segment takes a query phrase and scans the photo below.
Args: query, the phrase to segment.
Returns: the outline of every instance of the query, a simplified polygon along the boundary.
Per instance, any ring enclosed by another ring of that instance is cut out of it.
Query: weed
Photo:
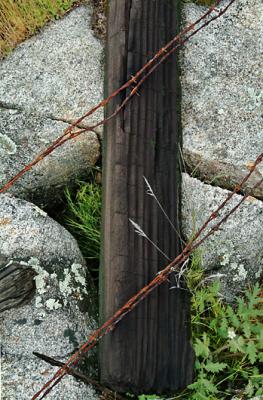
[[[162,398],[157,395],[153,394],[149,394],[149,395],[142,394],[138,396],[136,396],[130,393],[126,393],[127,398],[131,398],[134,399],[136,398],[138,400],[162,400]]]
[[[65,219],[68,226],[77,239],[81,250],[85,258],[91,260],[95,260],[99,263],[101,238],[100,237],[101,213],[102,202],[101,197],[101,186],[93,181],[89,183],[80,183],[75,199],[73,199],[72,194],[66,189],[66,195],[68,206],[67,214]]]
[[[240,399],[263,395],[263,376],[262,372],[263,360],[263,332],[262,327],[263,307],[259,284],[252,289],[246,291],[244,297],[237,298],[236,305],[225,304],[220,297],[220,284],[216,282],[209,286],[198,289],[192,297],[192,339],[196,357],[195,367],[196,375],[195,382],[189,386],[184,392],[172,399],[207,400],[215,400],[235,398]]]
[[[10,0],[5,0],[0,2],[0,53],[2,56],[7,54],[11,50],[19,43],[31,35],[40,28],[48,21],[61,16],[77,1],[75,0],[22,0],[18,1]]]
[[[190,268],[187,269],[184,275],[186,283],[187,288],[191,291],[189,292],[194,292],[196,289],[197,285],[199,285],[204,275],[204,271],[202,267],[202,260],[203,254],[202,250],[198,247],[192,254],[190,261]]]

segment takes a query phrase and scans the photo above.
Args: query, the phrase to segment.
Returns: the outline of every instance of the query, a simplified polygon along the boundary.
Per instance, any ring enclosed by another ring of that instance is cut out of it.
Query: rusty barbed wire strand
[[[11,187],[14,183],[17,180],[28,171],[36,164],[58,147],[82,133],[93,130],[100,125],[104,124],[117,115],[133,96],[137,93],[138,89],[159,65],[169,57],[172,53],[203,28],[227,11],[230,6],[235,0],[231,0],[228,5],[215,16],[207,21],[186,38],[182,41],[181,38],[184,34],[194,29],[195,26],[209,15],[222,0],[217,0],[215,4],[198,20],[194,23],[190,25],[156,54],[140,71],[125,84],[106,99],[101,102],[91,110],[68,127],[61,136],[54,141],[50,147],[45,150],[36,158],[0,189],[0,194]],[[114,315],[111,319],[105,322],[89,339],[54,376],[33,399],[37,398],[50,383],[54,382],[52,386],[45,392],[42,398],[44,398],[51,390],[67,373],[68,364],[75,365],[80,357],[97,343],[99,339],[115,328],[118,323],[128,313],[153,290],[167,279],[168,275],[175,270],[174,268],[180,266],[183,261],[189,257],[190,252],[197,247],[209,236],[215,232],[241,204],[247,198],[248,194],[244,196],[240,202],[217,224],[211,229],[205,237],[195,244],[194,242],[206,228],[210,222],[216,218],[218,213],[232,197],[243,185],[254,171],[256,167],[262,160],[262,154],[255,163],[254,167],[244,179],[218,208],[215,212],[212,213],[206,222],[197,233],[194,238],[185,248],[181,254],[175,260],[159,273],[157,277],[146,286],[133,297],[118,311]],[[123,90],[132,85],[132,83],[136,83],[136,85],[125,99],[112,115],[96,124],[76,132],[71,131],[86,118],[95,112],[100,108],[105,106],[109,101]],[[163,54],[164,54],[158,62],[137,82],[137,78],[159,58]],[[169,51],[167,49],[178,40],[178,45],[174,47]],[[262,183],[261,179],[254,187],[258,186]],[[55,380],[58,375],[58,379]]]
[[[76,365],[82,356],[95,346],[100,339],[110,332],[114,330],[118,323],[142,301],[146,297],[156,288],[166,281],[169,275],[177,269],[185,260],[189,258],[189,255],[220,227],[240,206],[250,194],[248,193],[242,197],[242,199],[200,240],[196,244],[195,242],[207,227],[211,221],[218,217],[218,212],[221,211],[237,192],[240,191],[244,184],[254,172],[259,164],[263,161],[263,153],[258,156],[249,172],[235,188],[217,208],[216,210],[212,212],[208,218],[194,236],[194,239],[190,240],[183,250],[173,261],[157,274],[157,276],[148,284],[144,287],[127,302],[118,311],[90,336],[88,340],[81,346],[79,350],[72,355],[69,359],[40,390],[40,391],[35,394],[31,400],[36,400],[43,392],[43,396],[39,399],[45,398],[50,391],[60,382],[67,373],[67,368]],[[256,188],[263,182],[263,178],[254,185],[252,189]]]
[[[223,223],[228,219],[230,215],[234,213],[249,196],[250,194],[248,193],[243,196],[242,196],[241,200],[237,203],[235,207],[233,207],[230,214],[226,214],[220,221],[220,222],[210,229],[210,231],[200,240],[192,246],[192,251],[196,249],[198,247],[214,233],[218,230]],[[254,185],[252,189],[255,189],[260,186],[263,182],[263,178],[262,178],[255,184]]]
[[[203,24],[191,34],[182,41],[181,37],[193,29],[202,21],[211,14],[222,1],[223,0],[216,0],[214,5],[213,5],[198,19],[183,30],[156,53],[154,57],[145,64],[134,76],[118,89],[105,99],[103,100],[81,117],[71,124],[63,133],[60,137],[59,137],[47,148],[9,180],[0,188],[0,194],[8,190],[18,180],[34,166],[60,146],[83,133],[90,131],[94,131],[99,126],[104,125],[118,114],[138,91],[139,88],[145,81],[159,66],[163,62],[175,51],[202,29],[216,19],[223,15],[235,0],[230,0],[229,4],[215,16]],[[94,125],[82,129],[76,132],[72,132],[84,119],[93,114],[100,108],[106,106],[109,102],[112,99],[125,89],[131,86],[133,83],[137,83],[131,92],[109,117],[100,121]],[[151,67],[147,74],[137,82],[137,79],[150,67]],[[169,48],[174,45],[179,40],[179,44],[168,51]],[[151,65],[161,57],[161,59],[152,68]]]
[[[230,192],[226,198],[210,216],[209,218],[203,225],[196,233],[193,237],[192,239],[192,243],[197,239],[206,228],[211,221],[216,219],[219,213],[232,198],[236,193],[240,192],[245,183],[247,182],[252,174],[260,163],[262,162],[263,158],[263,153],[258,156],[253,164],[250,169],[249,173],[244,177],[240,183],[236,185],[234,189]],[[254,189],[261,185],[262,181],[260,181],[254,185],[253,189]],[[248,197],[249,194],[246,194],[243,196],[244,200]]]
[[[75,378],[80,380],[86,384],[91,385],[101,392],[102,394],[107,395],[107,399],[120,400],[125,400],[125,398],[121,395],[112,391],[112,390],[105,386],[104,386],[94,379],[90,378],[82,373],[75,369],[69,368],[67,368],[67,373],[70,375],[74,376]],[[53,358],[37,352],[33,352],[33,356],[34,355],[49,364],[53,366],[63,367],[64,363]]]
[[[64,365],[42,388],[42,389],[33,396],[32,400],[37,399],[42,392],[46,390],[41,399],[45,397],[52,389],[67,373],[67,368],[77,363],[82,355],[88,351],[104,336],[109,332],[113,330],[120,320],[128,313],[153,290],[166,280],[169,274],[184,261],[188,258],[191,251],[202,243],[205,239],[203,238],[199,243],[194,246],[194,242],[201,234],[211,221],[217,217],[219,210],[221,210],[237,191],[239,191],[243,185],[249,178],[263,158],[263,154],[258,157],[248,175],[243,180],[219,207],[216,211],[211,214],[209,218],[196,234],[193,240],[188,243],[182,253],[177,257],[151,281],[148,285],[143,288],[134,296],[130,300],[96,331],[90,336],[89,340],[80,347],[80,348]],[[98,126],[107,122],[115,116],[127,103],[133,95],[137,93],[138,89],[155,69],[178,48],[203,28],[216,19],[223,15],[235,0],[231,0],[226,7],[219,11],[217,15],[207,21],[185,39],[180,41],[178,45],[173,48],[165,54],[157,64],[153,66],[143,78],[137,84],[119,107],[115,111],[111,116],[97,124],[79,131],[72,133],[72,129],[82,121],[85,117],[76,121],[65,131],[63,135],[54,142],[51,147],[47,149],[38,157],[39,161],[47,155],[51,148],[53,150],[72,138],[77,136],[84,132],[93,130]],[[241,202],[236,206],[215,226],[210,230],[206,236],[213,234],[218,227],[240,206]],[[105,100],[86,114],[86,118],[102,106],[106,105],[114,96],[112,95]],[[218,0],[214,6],[209,9],[211,13],[220,2],[222,0]],[[136,82],[133,76],[126,87],[130,86],[132,82]],[[29,164],[26,168],[28,168],[24,173],[34,166]],[[196,26],[196,23],[189,26],[189,30]],[[14,178],[8,182],[14,183]],[[204,19],[207,14],[198,20]],[[69,138],[63,137],[69,134]],[[242,201],[248,196],[247,194]],[[159,50],[163,53],[163,49]]]

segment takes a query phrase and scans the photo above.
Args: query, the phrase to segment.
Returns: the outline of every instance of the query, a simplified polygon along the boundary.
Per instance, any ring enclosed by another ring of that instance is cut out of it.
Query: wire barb
[[[117,115],[126,105],[132,98],[147,79],[160,65],[180,47],[200,31],[225,13],[235,0],[229,0],[228,4],[226,5],[213,16],[210,16],[222,0],[216,0],[214,5],[209,8],[200,18],[186,28],[156,53],[154,57],[150,60],[128,81],[122,86],[76,121],[71,126],[65,130],[61,136],[48,148],[38,156],[0,189],[0,194],[7,190],[20,178],[42,159],[69,140],[76,137],[85,132],[90,131],[101,125],[104,125]],[[212,220],[218,219],[219,213],[249,178],[263,158],[263,152],[257,159],[251,170],[234,190],[219,206],[196,233],[191,241],[187,243],[182,252],[161,271],[155,277],[149,284],[144,287],[126,303],[108,320],[91,335],[87,341],[78,350],[31,399],[35,400],[41,396],[42,400],[63,378],[67,374],[67,370],[78,363],[81,356],[95,346],[97,342],[111,330],[115,328],[119,322],[155,289],[167,280],[168,276],[175,271],[188,259],[191,252],[199,246],[223,224],[236,210],[248,196],[248,194],[219,221],[208,232],[202,239],[199,239]],[[121,92],[131,86],[134,82],[137,84],[110,116],[94,125],[72,132],[73,128],[77,127],[83,120],[91,115],[100,108],[105,106],[116,96]],[[133,220],[132,223],[144,238],[145,233],[141,229]],[[254,187],[262,183],[261,179]]]

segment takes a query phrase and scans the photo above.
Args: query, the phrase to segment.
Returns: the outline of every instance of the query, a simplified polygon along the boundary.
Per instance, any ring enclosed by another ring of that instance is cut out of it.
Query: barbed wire
[[[233,197],[239,191],[254,172],[263,159],[263,153],[258,156],[249,172],[243,179],[217,208],[216,210],[212,212],[206,221],[196,233],[191,241],[190,240],[183,250],[173,261],[157,274],[155,278],[150,283],[145,286],[127,302],[109,319],[99,328],[92,333],[89,338],[69,359],[40,390],[33,396],[31,400],[36,400],[43,392],[43,396],[39,399],[45,398],[50,391],[60,382],[67,373],[67,368],[74,366],[80,361],[81,357],[85,354],[97,344],[99,340],[109,333],[113,331],[120,321],[129,313],[144,299],[155,289],[167,280],[170,274],[174,272],[189,258],[190,254],[206,240],[210,236],[216,232],[222,224],[226,222],[230,216],[234,213],[247,198],[251,194],[249,193],[245,194],[237,204],[226,213],[226,215],[213,226],[204,237],[197,241],[210,223],[219,217],[219,213]],[[252,191],[263,182],[263,178],[253,186]]]
[[[188,259],[190,254],[214,233],[240,206],[245,201],[249,194],[244,195],[238,203],[209,230],[207,234],[200,238],[210,223],[218,218],[220,212],[232,198],[237,193],[238,193],[262,161],[263,157],[263,153],[258,156],[249,172],[243,179],[208,218],[184,249],[174,260],[161,271],[157,275],[149,284],[144,287],[99,328],[98,328],[80,348],[33,397],[32,400],[36,399],[42,394],[41,400],[60,382],[67,373],[67,368],[71,367],[77,364],[83,355],[96,345],[99,340],[114,329],[123,318],[129,313],[146,297],[157,287],[167,280],[168,276],[177,269]],[[81,119],[77,120],[67,132],[53,144],[51,151],[68,140],[90,130],[94,130],[98,126],[104,124],[117,115],[128,102],[137,92],[139,88],[149,76],[163,62],[177,49],[181,46],[195,34],[225,13],[235,0],[230,0],[228,4],[213,17],[208,20],[205,20],[213,11],[222,0],[217,0],[215,4],[202,16],[178,35],[163,48],[137,73],[129,81],[85,115]],[[99,108],[105,106],[113,97],[117,96],[120,92],[133,84],[137,83],[130,93],[109,117],[92,126],[86,128],[76,132],[72,132],[72,129]],[[253,189],[262,184],[263,178],[254,185]],[[181,38],[191,30],[194,31],[185,38]],[[196,25],[204,20],[201,26],[195,29]],[[143,76],[141,75],[146,71],[148,72]]]
[[[236,0],[230,0],[228,4],[222,10],[216,10],[217,7],[223,0],[216,0],[214,5],[213,5],[200,17],[196,21],[189,25],[184,29],[163,47],[133,76],[123,85],[91,109],[85,114],[74,122],[48,147],[38,155],[0,188],[0,194],[5,192],[11,188],[21,177],[29,171],[37,164],[59,147],[68,141],[77,137],[83,133],[93,131],[100,126],[104,125],[119,114],[120,112],[133,97],[137,94],[139,89],[153,72],[170,56],[179,48],[202,29],[207,26],[213,21],[223,15],[234,2]],[[99,109],[104,107],[115,97],[124,90],[128,88],[135,83],[135,85],[131,91],[110,116],[92,125],[74,132],[74,128],[78,127],[84,120],[93,114]],[[218,13],[210,19],[205,19],[211,15],[214,10]],[[194,28],[203,21],[205,21],[198,29]],[[189,31],[194,31],[187,36],[184,40],[183,38]]]
[[[202,16],[183,30],[162,48],[133,76],[123,85],[74,122],[47,148],[9,180],[0,188],[0,193],[3,193],[12,187],[22,176],[33,168],[39,162],[59,147],[68,141],[86,132],[93,131],[99,126],[104,125],[117,115],[138,92],[138,90],[155,70],[169,57],[179,48],[200,31],[225,13],[235,0],[230,0],[228,4],[220,10],[215,9],[223,0],[216,0],[214,5],[209,8]],[[190,254],[206,240],[219,229],[220,226],[236,211],[249,195],[248,193],[244,195],[238,203],[233,207],[203,236],[202,235],[208,227],[211,222],[219,218],[219,214],[236,193],[240,192],[241,188],[254,172],[263,159],[263,153],[257,157],[249,172],[243,179],[217,208],[209,217],[193,237],[186,245],[183,250],[173,261],[157,274],[151,282],[145,286],[127,302],[109,319],[99,328],[92,333],[89,338],[69,359],[54,375],[31,399],[36,400],[42,394],[41,400],[47,396],[56,385],[67,375],[71,368],[77,364],[83,355],[96,345],[100,339],[115,329],[119,322],[156,288],[166,281],[170,274],[175,271],[188,259]],[[99,109],[104,107],[115,97],[120,93],[133,85],[135,85],[119,106],[114,111],[110,116],[92,125],[82,129],[74,131],[87,118],[93,114]],[[254,185],[253,189],[262,184],[263,178]],[[211,17],[212,12],[218,13]]]

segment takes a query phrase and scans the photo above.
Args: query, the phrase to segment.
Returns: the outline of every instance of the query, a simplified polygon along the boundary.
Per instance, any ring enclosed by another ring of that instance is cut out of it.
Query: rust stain
[[[0,227],[2,225],[6,225],[11,223],[11,219],[9,218],[0,218]]]
[[[248,197],[247,195],[246,201],[251,202],[249,203],[253,203],[258,200],[254,197],[250,195]]]

